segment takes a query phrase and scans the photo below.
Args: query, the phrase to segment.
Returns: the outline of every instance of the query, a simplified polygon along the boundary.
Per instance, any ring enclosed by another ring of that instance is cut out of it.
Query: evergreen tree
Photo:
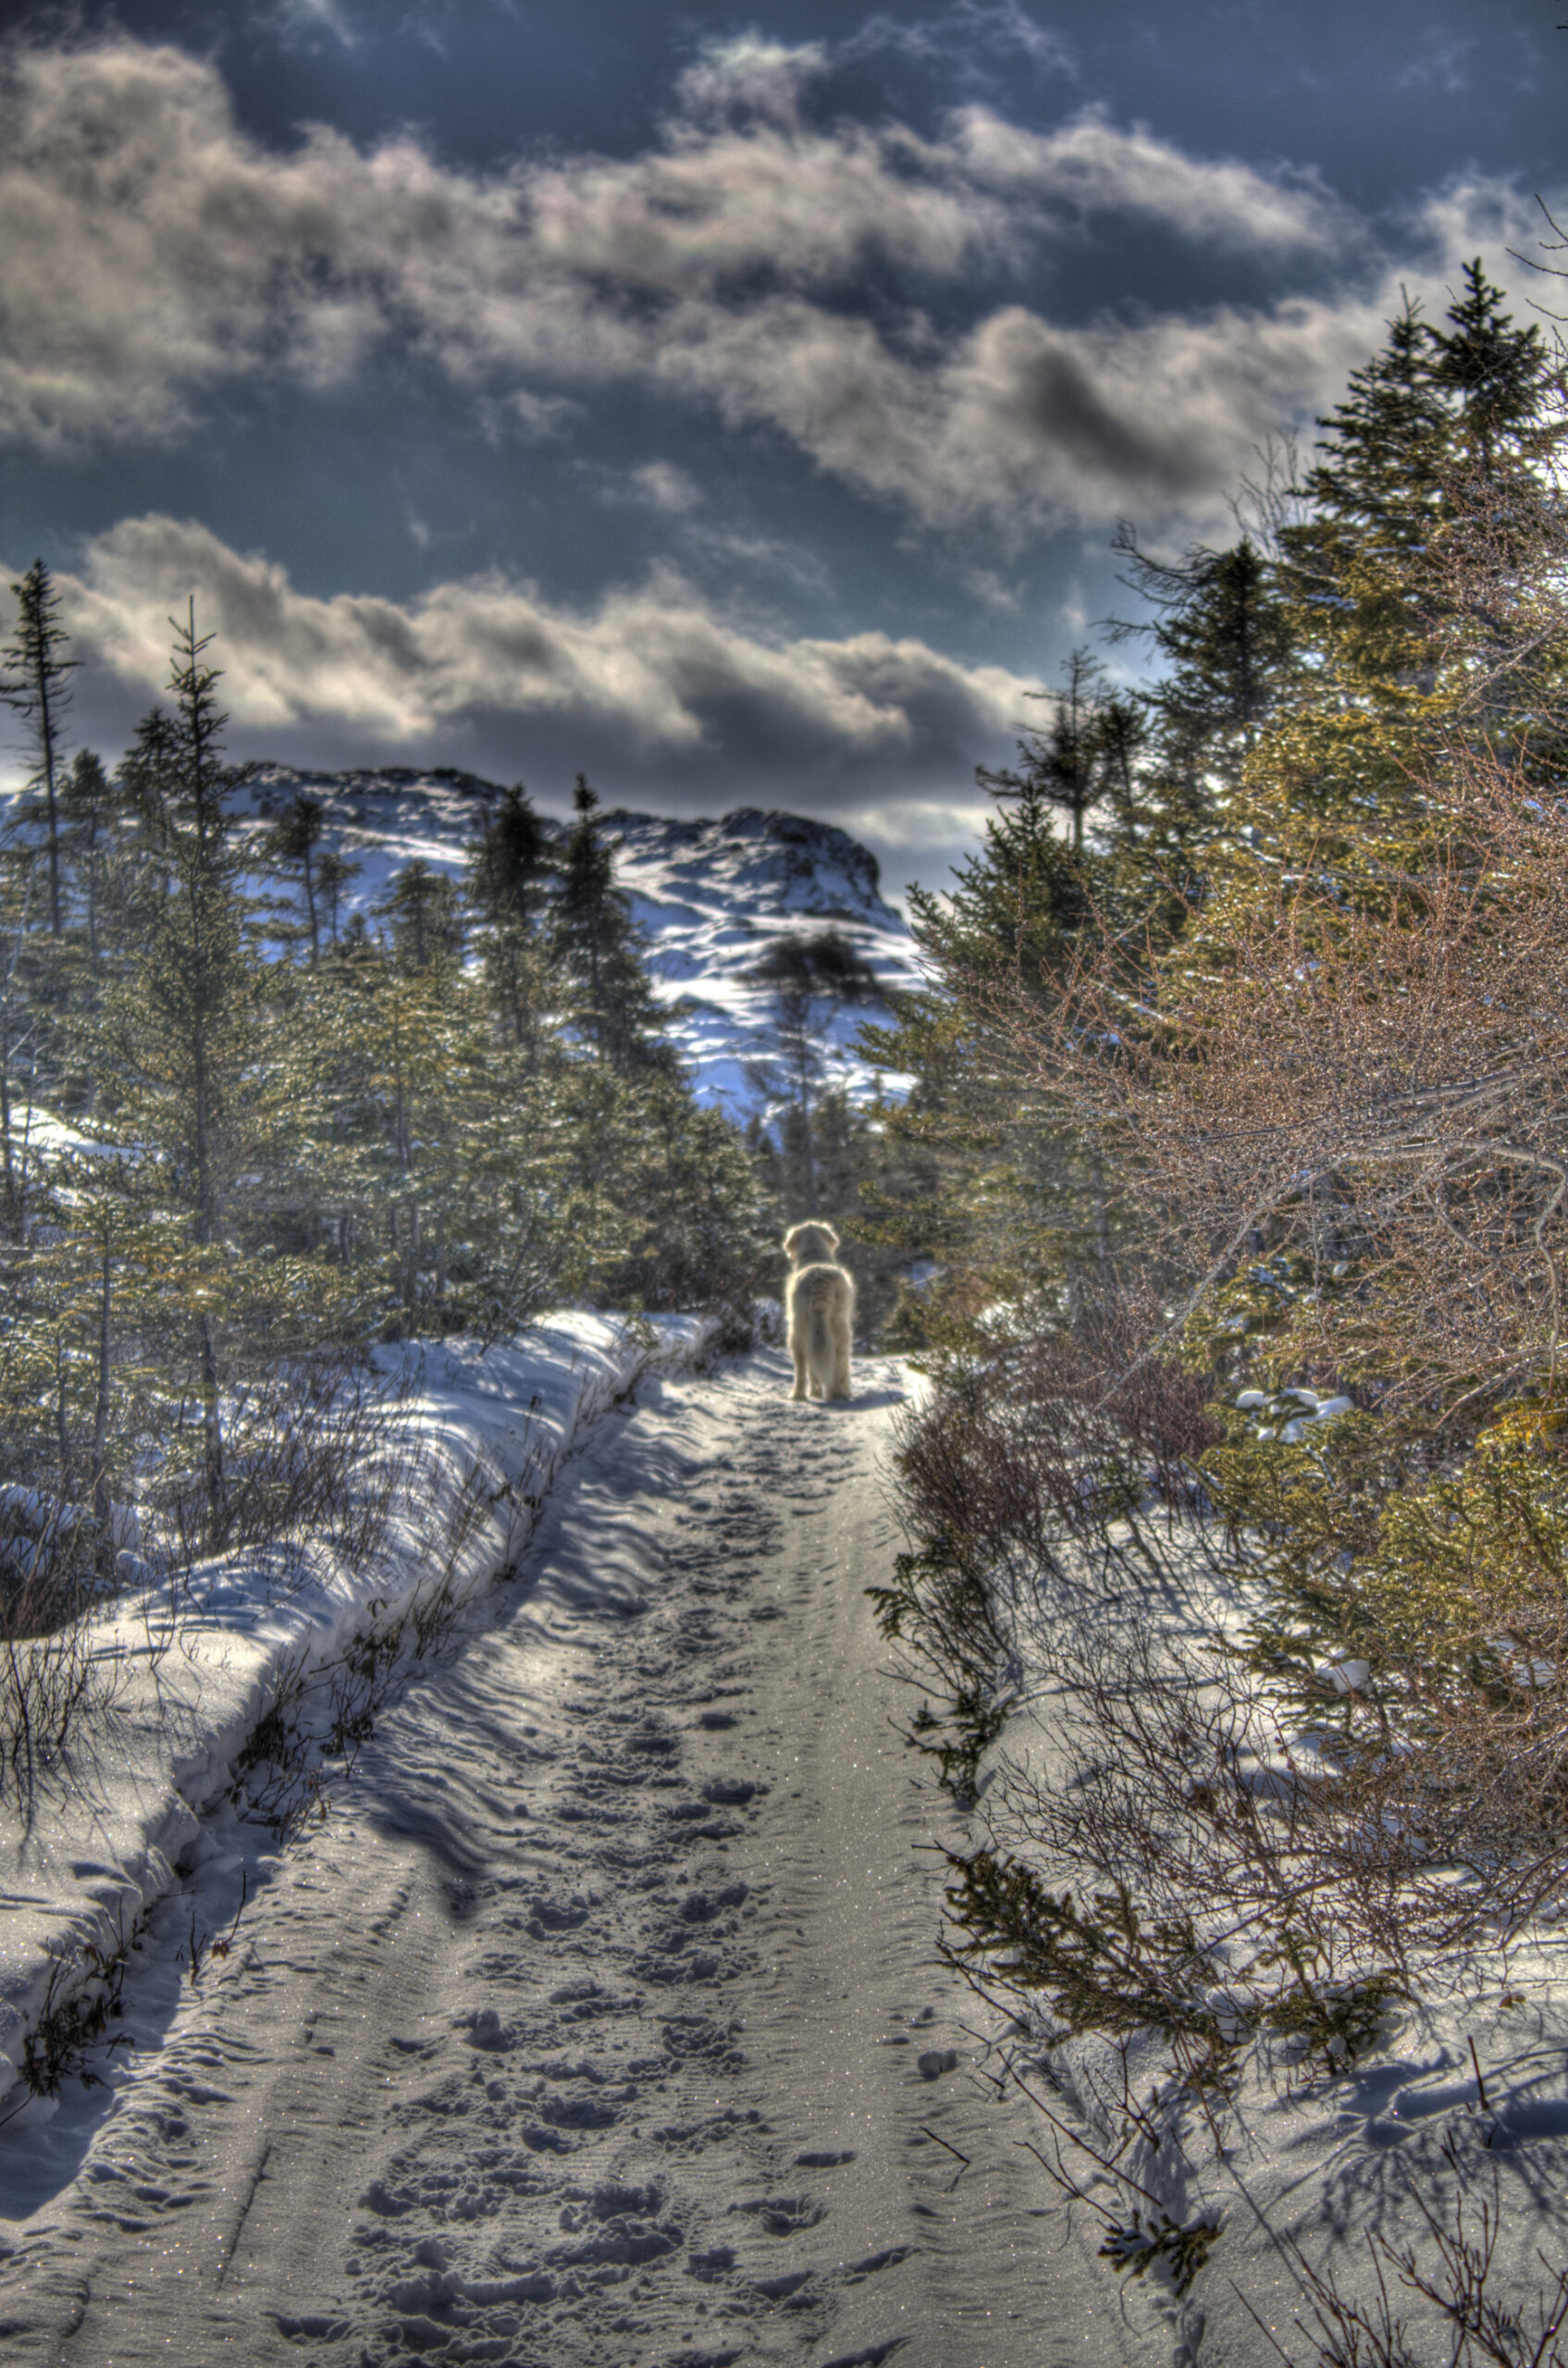
[[[612,1068],[623,1076],[639,1067],[672,1066],[673,1055],[662,1033],[661,1011],[646,968],[628,898],[615,883],[613,845],[606,839],[598,816],[599,798],[582,775],[578,775],[574,798],[576,819],[563,851],[552,914],[552,952],[570,987],[572,1018]]]
[[[212,1538],[220,1545],[228,1533],[227,1484],[220,1402],[221,1270],[230,1198],[239,1178],[255,1166],[274,1113],[261,1054],[264,980],[246,939],[241,882],[246,861],[229,811],[233,777],[222,762],[223,717],[215,693],[217,675],[205,658],[212,637],[196,635],[193,602],[177,636],[171,679],[172,712],[147,720],[126,771],[142,825],[137,887],[143,928],[106,1000],[96,1036],[105,1107],[127,1140],[158,1151],[168,1204],[184,1214],[202,1281],[193,1287],[191,1303],[204,1431],[204,1490]]]
[[[322,800],[300,790],[267,835],[267,852],[288,877],[298,877],[304,907],[304,929],[309,941],[311,965],[319,961],[320,933],[317,902],[320,859],[316,852],[326,828],[326,810]]]
[[[543,915],[554,869],[545,828],[520,783],[510,790],[469,850],[468,891],[478,914],[483,965],[499,1021],[513,1044],[532,1052],[549,997],[549,965],[542,941]]]
[[[1063,838],[1049,784],[1028,758],[1026,743],[1020,768],[1001,771],[977,768],[977,780],[992,793],[996,807],[984,824],[981,849],[956,867],[956,885],[943,896],[914,887],[909,897],[912,930],[922,955],[956,985],[961,981],[976,1005],[988,990],[1015,978],[1028,993],[1050,993],[1047,982],[1093,912],[1092,874]]]
[[[468,860],[469,893],[484,919],[494,928],[510,923],[527,931],[537,925],[551,871],[549,836],[521,782],[510,789],[470,847]]]
[[[878,1239],[943,1261],[946,1285],[919,1315],[1001,1289],[1010,1295],[1062,1289],[1069,1314],[1077,1305],[1082,1276],[1109,1272],[1119,1222],[1116,1192],[1098,1145],[1021,1084],[1014,1039],[1021,1007],[1051,1011],[1080,941],[1095,938],[1117,885],[1106,852],[1089,844],[1079,857],[1062,833],[1058,807],[1026,747],[1019,769],[980,776],[997,799],[978,852],[959,865],[945,897],[917,888],[910,892],[911,926],[932,983],[915,995],[894,997],[894,1025],[862,1030],[861,1051],[880,1067],[913,1078],[907,1099],[878,1110],[887,1142],[923,1182],[911,1192],[890,1160],[867,1194]]]
[[[1463,289],[1433,338],[1435,385],[1448,411],[1450,448],[1460,462],[1491,487],[1505,487],[1523,477],[1534,488],[1551,469],[1568,434],[1562,416],[1562,359],[1548,346],[1537,323],[1518,329],[1502,308],[1502,292],[1488,281],[1479,257],[1463,266]]]
[[[997,796],[1028,799],[1036,810],[1054,807],[1069,816],[1071,852],[1080,859],[1083,854],[1085,817],[1116,791],[1130,792],[1131,764],[1140,732],[1133,704],[1105,691],[1104,667],[1087,651],[1079,648],[1068,656],[1066,682],[1056,690],[1036,695],[1049,703],[1052,716],[1044,733],[1026,732],[1018,742],[1019,767],[994,772],[980,768],[976,777]]]
[[[1496,603],[1465,597],[1464,575],[1483,544],[1492,563],[1508,567],[1511,542],[1555,501],[1555,462],[1568,438],[1560,369],[1535,324],[1517,330],[1477,260],[1465,266],[1463,290],[1438,327],[1426,324],[1413,305],[1390,325],[1385,349],[1352,376],[1348,399],[1319,423],[1325,433],[1302,486],[1310,514],[1283,533],[1284,587],[1294,603],[1297,637],[1318,660],[1322,693],[1419,726],[1427,702],[1464,691],[1472,661],[1507,665],[1514,635]],[[1501,609],[1518,608],[1516,583]]]
[[[372,908],[377,916],[390,920],[393,948],[400,962],[416,972],[460,964],[463,951],[463,919],[457,887],[448,875],[417,857],[398,870],[384,898]]]
[[[10,848],[0,861],[0,1182],[3,1186],[5,1229],[19,1241],[25,1233],[29,1194],[30,1127],[33,1084],[44,1019],[35,991],[36,982],[26,957],[35,914],[36,869],[31,850],[24,847],[18,857]]]
[[[56,940],[64,929],[64,892],[59,791],[63,762],[63,729],[68,692],[68,676],[77,662],[66,655],[69,638],[59,620],[57,593],[41,558],[11,589],[19,604],[14,637],[0,655],[0,698],[22,717],[27,727],[33,760],[28,817],[43,823],[47,868],[49,931]]]
[[[772,1099],[782,1090],[787,1105],[782,1146],[789,1201],[796,1215],[833,1215],[842,1213],[822,1196],[816,1141],[816,1111],[825,1070],[825,1048],[837,1014],[874,999],[879,989],[870,965],[841,933],[831,930],[812,936],[780,938],[752,968],[748,978],[768,990],[772,1007],[772,1060],[753,1065],[748,1073],[754,1085]]]
[[[1121,580],[1154,613],[1139,622],[1115,621],[1107,630],[1113,644],[1135,637],[1147,641],[1162,664],[1157,680],[1139,699],[1146,722],[1145,741],[1137,753],[1144,809],[1154,806],[1174,835],[1190,843],[1202,838],[1235,796],[1261,730],[1293,678],[1297,653],[1291,614],[1266,555],[1247,534],[1225,550],[1196,544],[1175,561],[1159,561],[1140,549],[1132,527],[1123,524],[1112,546],[1129,564]]]
[[[340,850],[323,849],[315,860],[315,884],[327,917],[330,944],[335,950],[340,943],[340,919],[342,895],[350,882],[363,872],[363,864],[343,855]]]
[[[105,953],[102,942],[107,880],[120,808],[99,757],[84,748],[77,753],[61,794],[65,845],[79,900],[91,974],[97,974]]]
[[[576,1053],[561,1073],[561,1110],[569,1158],[563,1182],[592,1254],[587,1276],[612,1304],[669,1308],[701,1306],[747,1310],[768,1252],[758,1178],[740,1133],[716,1110],[699,1108],[679,1067],[648,1062],[619,1072],[608,1060]]]

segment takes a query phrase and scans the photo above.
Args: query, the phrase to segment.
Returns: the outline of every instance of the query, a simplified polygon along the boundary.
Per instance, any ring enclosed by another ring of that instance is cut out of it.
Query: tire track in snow
[[[333,1819],[251,1900],[233,1958],[197,1991],[179,1987],[174,1931],[226,1922],[245,1837],[216,1833],[213,1860],[154,1929],[130,2010],[134,2049],[109,2095],[77,2101],[46,2127],[28,2178],[11,2177],[13,2255],[0,2269],[0,2325],[14,2353],[68,2363],[293,2360],[377,2367],[415,2357],[570,2368],[722,2368],[739,2361],[959,2368],[1066,2368],[1147,2356],[1119,2325],[1120,2288],[1081,2263],[1019,2140],[1030,2128],[987,2084],[965,1996],[934,1961],[940,1863],[917,1849],[941,1808],[913,1785],[862,1589],[884,1574],[895,1542],[880,1480],[899,1387],[892,1365],[862,1365],[849,1408],[788,1407],[784,1360],[764,1356],[718,1379],[656,1385],[565,1474],[532,1546],[520,1594],[385,1718]]]

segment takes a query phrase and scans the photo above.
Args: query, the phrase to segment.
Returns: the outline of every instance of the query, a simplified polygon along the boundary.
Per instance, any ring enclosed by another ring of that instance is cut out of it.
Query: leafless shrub
[[[225,1550],[271,1549],[326,1540],[351,1569],[364,1568],[383,1547],[390,1507],[414,1482],[418,1451],[407,1412],[415,1376],[403,1365],[389,1379],[353,1355],[288,1363],[236,1389],[225,1403]],[[174,1453],[149,1476],[142,1493],[152,1536],[172,1570],[184,1576],[213,1548],[210,1488],[195,1433],[191,1458]]]
[[[1537,2253],[1542,2280],[1531,2297],[1520,2297],[1513,2280],[1504,2291],[1493,2277],[1503,2217],[1500,2178],[1494,2165],[1489,2190],[1476,2202],[1463,2174],[1451,2139],[1444,2148],[1456,2181],[1451,2207],[1444,2214],[1418,2189],[1409,2197],[1428,2241],[1424,2245],[1375,2234],[1370,2240],[1377,2297],[1363,2300],[1345,2293],[1335,2276],[1314,2265],[1297,2245],[1289,2249],[1304,2290],[1306,2316],[1295,2319],[1296,2331],[1311,2345],[1310,2368],[1426,2368],[1432,2336],[1440,2343],[1445,2368],[1568,2368],[1568,2271],[1556,2271]],[[1243,2306],[1278,2360],[1296,2368],[1296,2353],[1285,2348],[1241,2295]],[[1428,2308],[1415,2331],[1395,2307],[1401,2288]]]
[[[1189,2290],[1224,2231],[1223,2219],[1209,2211],[1185,2222],[1173,2219],[1166,2202],[1133,2169],[1129,2154],[1140,2140],[1152,2157],[1187,2159],[1178,2128],[1155,2122],[1158,2097],[1142,2101],[1135,2089],[1125,2045],[1115,2053],[1118,2077],[1114,2090],[1094,2082],[1093,2114],[1068,2116],[1062,2109],[1061,2085],[1049,2062],[1024,2062],[1015,2047],[1006,2074],[1040,2114],[1050,2151],[1024,2142],[1069,2205],[1082,2206],[1100,2226],[1099,2256],[1117,2274],[1130,2270],[1135,2280],[1153,2273],[1168,2283],[1179,2298]],[[997,2004],[994,1983],[978,1975],[972,1962],[960,1962],[962,1974],[993,2008]],[[1103,2141],[1096,2132],[1103,2122],[1114,2132]]]
[[[88,1943],[79,1955],[56,1955],[51,1961],[43,2003],[24,2042],[20,2069],[25,2096],[0,2118],[0,2128],[19,2115],[32,2097],[57,2095],[68,2078],[77,2078],[85,2088],[100,2085],[99,2076],[91,2069],[87,2059],[93,2051],[120,2043],[109,2028],[121,2019],[123,1988],[131,1952],[140,1945],[136,1930],[127,1932],[122,1917],[115,1938],[109,1944]]]
[[[698,1359],[699,1370],[710,1371],[722,1357],[746,1354],[768,1338],[768,1314],[763,1305],[746,1292],[736,1290],[711,1302],[705,1312],[707,1329]]]
[[[1135,1619],[1115,1632],[1056,1613],[1041,1622],[1030,1657],[1048,1708],[1052,1765],[1043,1770],[1004,1756],[981,1808],[988,1858],[1034,1870],[1039,1886],[1078,1898],[1053,1943],[1043,1930],[1034,1950],[1034,1972],[1066,2029],[1158,2027],[1220,2057],[1243,2039],[1266,2030],[1298,2033],[1331,2058],[1356,2052],[1334,2002],[1408,1987],[1422,1945],[1443,1946],[1487,1918],[1495,1903],[1451,1882],[1451,1868],[1426,1869],[1423,1846],[1386,1808],[1387,1794],[1336,1773],[1324,1758],[1287,1745],[1272,1692],[1231,1650],[1167,1635]]]
[[[1221,1436],[1205,1412],[1206,1381],[1173,1363],[1137,1355],[1151,1321],[1146,1302],[1118,1293],[1087,1308],[1071,1334],[1012,1324],[943,1375],[937,1397],[904,1421],[897,1462],[909,1519],[921,1537],[945,1539],[1001,1602],[1033,1603],[1043,1586],[1121,1585],[1166,1576],[1167,1558],[1154,1534],[1194,1500],[1196,1459]]]
[[[86,1508],[49,1490],[11,1484],[0,1488],[0,1622],[14,1636],[35,1636],[75,1620],[103,1590],[100,1580],[100,1526]]]
[[[409,1518],[412,1550],[427,1573],[412,1594],[394,1605],[372,1597],[360,1627],[340,1652],[318,1663],[301,1652],[279,1673],[271,1708],[253,1732],[235,1766],[232,1797],[287,1843],[324,1815],[332,1774],[349,1775],[382,1712],[404,1689],[418,1668],[448,1643],[463,1609],[463,1564],[492,1523],[505,1523],[498,1581],[510,1576],[519,1522],[537,1510],[539,1496],[500,1475],[480,1457],[470,1458],[453,1485],[437,1486],[427,1455],[399,1475],[399,1503]]]
[[[27,1552],[24,1574],[19,1574],[15,1558],[0,1580],[0,1794],[7,1778],[21,1794],[65,1752],[75,1723],[85,1712],[106,1709],[115,1691],[113,1669],[93,1653],[89,1624],[93,1592],[76,1531],[56,1520],[45,1520],[39,1534],[20,1540]]]
[[[1568,810],[1537,791],[1525,760],[1504,763],[1456,733],[1424,783],[1424,834],[1405,856],[1334,854],[1307,836],[1235,868],[1169,956],[1109,939],[1082,952],[1054,1005],[991,994],[1021,1075],[1105,1143],[1161,1261],[1186,1279],[1165,1328],[1178,1325],[1210,1288],[1262,1245],[1301,1252],[1319,1283],[1353,1267],[1350,1293],[1326,1293],[1300,1321],[1303,1361],[1376,1373],[1389,1403],[1414,1403],[1512,1386],[1553,1363],[1561,1338],[1563,1247],[1568,1239],[1568,946],[1560,923],[1568,893]]]
[[[1021,1684],[1037,1609],[1186,1585],[1196,1559],[1222,1564],[1232,1548],[1219,1527],[1195,1530],[1185,1517],[1201,1498],[1195,1459],[1218,1435],[1204,1409],[1204,1382],[1168,1361],[1133,1356],[1130,1344],[1146,1335],[1147,1309],[1129,1292],[1082,1305],[1073,1331],[1039,1329],[1027,1307],[979,1335],[969,1354],[946,1360],[933,1398],[904,1418],[896,1449],[903,1506],[917,1545],[897,1558],[894,1585],[871,1590],[883,1633],[905,1653],[907,1675],[943,1696],[944,1718],[918,1708],[912,1739],[939,1762],[944,1781],[964,1800]]]

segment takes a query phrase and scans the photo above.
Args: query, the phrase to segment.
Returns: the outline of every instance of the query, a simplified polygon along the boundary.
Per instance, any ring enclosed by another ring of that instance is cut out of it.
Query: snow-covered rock
[[[890,992],[919,983],[908,924],[881,895],[877,859],[852,836],[830,824],[780,811],[742,807],[720,819],[680,820],[613,808],[603,816],[606,830],[619,844],[618,876],[650,942],[657,990],[671,1012],[671,1031],[691,1067],[699,1097],[742,1118],[765,1102],[747,1068],[769,1057],[773,1015],[769,991],[748,975],[774,944],[832,931],[848,944]],[[505,793],[500,785],[461,771],[395,768],[320,773],[265,764],[254,771],[245,796],[258,822],[281,812],[300,791],[321,799],[327,812],[325,843],[363,866],[344,897],[344,912],[368,909],[380,901],[396,869],[416,857],[454,875],[462,870],[466,846]],[[858,1099],[873,1091],[873,1074],[853,1049],[862,1021],[885,1017],[885,1006],[868,1003],[821,1009],[828,1074]]]

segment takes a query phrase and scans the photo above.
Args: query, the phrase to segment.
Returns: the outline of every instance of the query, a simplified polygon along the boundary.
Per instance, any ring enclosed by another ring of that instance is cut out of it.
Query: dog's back
[[[805,1224],[791,1227],[784,1245],[796,1268],[787,1287],[789,1344],[795,1365],[795,1400],[811,1395],[845,1400],[849,1396],[854,1296],[853,1279],[843,1266],[833,1261],[839,1240],[830,1226]]]

